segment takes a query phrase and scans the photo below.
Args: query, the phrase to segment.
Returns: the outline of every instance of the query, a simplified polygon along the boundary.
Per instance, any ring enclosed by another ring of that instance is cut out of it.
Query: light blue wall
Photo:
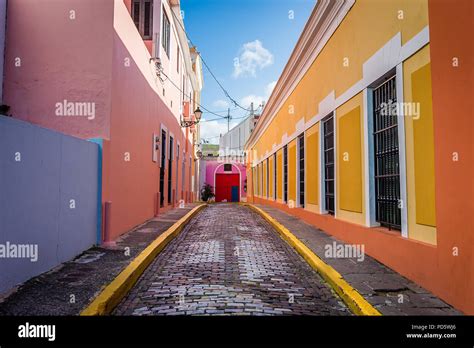
[[[5,245],[7,241],[16,244],[38,244],[38,260],[32,263],[29,259],[13,258],[0,258],[0,293],[7,291],[13,286],[50,269],[65,261],[69,260],[96,243],[97,235],[97,211],[99,148],[98,144],[69,136],[4,116],[0,116],[0,244]],[[15,153],[21,153],[21,161],[15,161]],[[75,200],[75,209],[70,208],[70,199]]]

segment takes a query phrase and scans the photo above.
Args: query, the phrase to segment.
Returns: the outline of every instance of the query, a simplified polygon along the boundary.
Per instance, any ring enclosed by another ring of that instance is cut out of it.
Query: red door
[[[223,201],[232,202],[232,187],[238,187],[239,197],[240,195],[239,174],[217,174],[216,177],[215,189],[215,193],[216,197],[215,198],[216,202],[221,202]],[[236,201],[240,201],[238,199]]]

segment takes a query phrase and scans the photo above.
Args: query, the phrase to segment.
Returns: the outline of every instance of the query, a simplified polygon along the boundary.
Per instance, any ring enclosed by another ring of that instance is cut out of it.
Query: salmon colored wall
[[[187,147],[186,164],[185,196],[189,198],[189,171],[192,145],[186,146],[186,137],[175,116],[159,95],[163,87],[154,78],[148,62],[150,55],[144,48],[144,43],[136,29],[125,6],[120,2],[116,2],[114,25],[115,30],[113,64],[111,133],[110,157],[106,160],[110,161],[110,175],[108,195],[104,194],[104,200],[112,201],[112,210],[111,231],[114,238],[155,215],[159,185],[159,159],[157,163],[152,161],[152,143],[153,133],[161,135],[161,125],[167,129],[167,136],[165,174],[164,207],[159,208],[161,212],[173,206],[173,190],[176,190],[176,159],[177,143],[180,142],[180,151]],[[168,177],[169,139],[172,135],[174,140],[173,159],[171,164],[173,176],[171,185],[172,195],[171,203],[168,205]],[[181,175],[178,184],[178,192],[175,192],[177,204],[182,184]],[[130,66],[123,65],[125,58],[130,58]],[[130,153],[130,161],[125,160],[125,153]],[[181,152],[179,161],[184,160]]]
[[[190,183],[189,169],[192,147],[178,123],[179,91],[169,85],[164,86],[168,100],[159,96],[163,89],[149,63],[150,54],[135,27],[125,3],[121,0],[101,1],[92,0],[44,1],[40,7],[27,0],[9,1],[7,20],[7,30],[4,101],[10,108],[14,117],[83,138],[104,138],[102,200],[112,202],[111,235],[112,239],[155,215],[159,182],[159,164],[152,161],[152,133],[159,135],[161,123],[174,135],[176,157],[176,142],[180,142],[181,151],[186,148],[186,175],[185,190],[189,199]],[[75,102],[95,102],[96,114],[94,119],[89,120],[85,117],[61,117],[55,115],[55,104],[64,100]],[[21,66],[16,68],[14,62],[17,57],[21,59]],[[77,18],[71,20],[69,15],[72,8]],[[182,188],[181,174],[179,180],[178,193]],[[165,206],[162,210],[170,209],[165,198]],[[124,160],[127,152],[130,156],[130,161]],[[171,189],[176,189],[175,177]],[[173,173],[177,163],[173,160]],[[175,100],[172,110],[170,100]]]
[[[39,7],[35,2],[26,0],[8,1],[7,12],[7,21],[3,102],[11,107],[10,112],[14,117],[71,135],[83,138],[110,138],[110,109],[112,72],[111,65],[113,50],[113,20],[114,10],[112,1],[94,1],[74,0],[66,1],[44,0]],[[89,119],[83,116],[57,116],[55,104],[65,101],[72,102],[82,102],[95,103],[95,119]],[[70,19],[71,8],[75,11],[75,19]],[[21,65],[16,67],[17,59],[21,59]]]
[[[439,295],[467,313],[474,314],[474,257],[473,253],[474,239],[474,179],[473,132],[474,127],[472,99],[473,83],[473,54],[472,35],[473,29],[472,16],[474,3],[470,0],[458,0],[450,2],[439,0],[429,0],[431,69],[432,73],[433,122],[435,145],[434,157],[435,155],[436,213],[438,256],[437,262],[439,275],[435,277],[433,287]],[[459,256],[453,256],[453,247],[459,247]],[[453,67],[453,56],[458,58],[459,66]],[[456,152],[460,158],[457,162],[453,160]]]

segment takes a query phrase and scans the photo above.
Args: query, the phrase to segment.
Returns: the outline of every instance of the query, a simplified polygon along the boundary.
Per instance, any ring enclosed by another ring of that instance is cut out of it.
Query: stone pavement
[[[162,233],[197,205],[189,204],[184,207],[168,211],[156,218],[152,219],[121,236],[117,242],[117,247],[113,249],[106,249],[98,247],[94,247],[86,251],[73,260],[65,263],[48,272],[33,278],[21,285],[17,290],[0,303],[0,315],[78,315],[101,290],[109,283],[145,248]]]
[[[135,286],[114,311],[114,315],[313,315],[350,315],[348,309],[322,279],[289,245],[285,243],[266,221],[248,208],[240,205],[223,203],[210,205],[193,218],[185,228],[157,257],[143,274]]]
[[[347,245],[342,242],[300,219],[278,209],[264,205],[257,204],[257,206],[266,212],[288,229],[325,262],[338,271],[348,283],[358,291],[364,298],[384,315],[460,315],[461,313],[426,290],[380,263],[366,254],[362,260],[356,257],[350,258],[325,257],[325,245],[331,245],[335,242],[339,245]]]

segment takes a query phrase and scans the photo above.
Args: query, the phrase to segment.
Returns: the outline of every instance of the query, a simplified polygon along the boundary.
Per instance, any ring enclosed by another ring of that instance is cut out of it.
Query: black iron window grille
[[[335,186],[334,163],[334,123],[333,116],[332,114],[323,120],[324,154],[324,186],[325,192],[324,196],[325,202],[325,208],[329,215],[334,215],[335,209]]]
[[[396,83],[395,76],[392,76],[373,90],[374,119],[373,124],[374,135],[375,175],[376,215],[376,221],[382,225],[391,229],[401,230],[400,190],[399,148],[398,133],[398,124],[397,115],[394,108],[390,107],[391,104],[396,103],[397,98],[396,93]]]
[[[305,167],[304,146],[304,134],[301,134],[298,138],[298,142],[299,164],[299,203],[300,207],[304,207],[305,203]]]

